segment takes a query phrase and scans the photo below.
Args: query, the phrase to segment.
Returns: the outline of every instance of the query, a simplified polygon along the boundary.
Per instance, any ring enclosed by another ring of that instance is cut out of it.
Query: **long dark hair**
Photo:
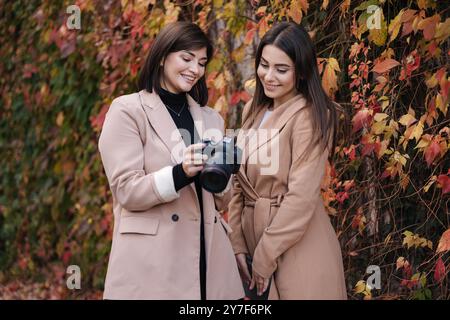
[[[312,148],[318,143],[323,144],[323,150],[328,147],[331,141],[331,149],[329,154],[331,158],[334,151],[336,140],[336,134],[338,122],[338,115],[336,104],[332,102],[323,89],[317,66],[316,52],[312,41],[305,29],[300,25],[293,22],[282,22],[272,27],[263,37],[257,49],[255,60],[255,71],[259,66],[263,49],[267,45],[273,45],[285,52],[295,64],[295,89],[306,98],[308,106],[312,109],[313,130],[317,133],[314,139],[310,141],[306,149],[305,154],[309,154]],[[260,79],[256,75],[256,86],[250,114],[256,114],[256,109],[261,106],[273,103],[272,99],[266,96]]]
[[[207,62],[209,62],[213,52],[213,48],[209,39],[199,26],[189,22],[176,22],[168,25],[163,28],[156,37],[147,56],[144,66],[141,70],[138,82],[138,86],[139,90],[146,90],[153,93],[153,88],[157,94],[161,94],[161,88],[160,81],[163,67],[160,64],[170,53],[185,50],[197,50],[206,47],[207,51]],[[206,105],[208,98],[208,92],[205,79],[203,75],[192,88],[189,94],[202,106]]]

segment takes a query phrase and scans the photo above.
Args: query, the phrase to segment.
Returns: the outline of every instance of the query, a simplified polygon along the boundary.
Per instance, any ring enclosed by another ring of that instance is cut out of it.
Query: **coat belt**
[[[255,199],[251,199],[246,197],[244,199],[244,206],[254,207],[253,214],[253,218],[255,237],[256,241],[258,242],[263,233],[265,229],[269,224],[270,213],[271,207],[279,207],[285,195],[281,194],[280,195],[270,198],[259,197]]]

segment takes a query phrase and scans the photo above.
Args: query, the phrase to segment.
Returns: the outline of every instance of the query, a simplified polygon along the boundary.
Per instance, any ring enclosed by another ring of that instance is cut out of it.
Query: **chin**
[[[272,99],[277,97],[278,95],[276,93],[264,90],[264,92],[267,97]]]

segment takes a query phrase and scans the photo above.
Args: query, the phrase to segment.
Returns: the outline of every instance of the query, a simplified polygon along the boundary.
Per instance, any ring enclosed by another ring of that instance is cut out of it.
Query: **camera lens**
[[[213,193],[217,193],[221,192],[225,189],[228,182],[230,176],[223,168],[218,166],[212,167],[207,167],[201,172],[200,176],[200,180],[203,187],[206,190]]]

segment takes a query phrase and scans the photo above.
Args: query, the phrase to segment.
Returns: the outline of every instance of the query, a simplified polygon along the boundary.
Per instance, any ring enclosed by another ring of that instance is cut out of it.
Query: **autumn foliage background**
[[[228,128],[239,128],[242,107],[252,93],[253,54],[260,38],[276,20],[285,19],[302,23],[309,31],[316,45],[324,89],[346,110],[347,118],[341,117],[341,136],[333,164],[328,167],[322,194],[341,244],[349,299],[450,299],[449,280],[450,257],[449,174],[450,119],[448,111],[450,85],[448,76],[450,20],[447,1],[421,0],[400,1],[378,0],[363,1],[347,0],[238,1],[206,0],[176,1],[87,0],[71,1],[1,1],[0,6],[0,148],[0,298],[100,298],[109,254],[113,222],[111,196],[97,149],[97,141],[105,115],[113,98],[135,91],[138,73],[154,37],[165,24],[178,20],[188,20],[198,23],[214,41],[215,54],[206,72],[210,94],[209,105],[219,110],[226,119]],[[82,271],[82,290],[69,291],[65,284],[67,265],[78,264]],[[81,30],[68,30],[66,7],[73,3],[81,8]],[[379,265],[381,272],[381,290],[366,285],[368,265]],[[379,28],[369,29],[367,21],[374,22],[379,17]],[[374,4],[381,9],[376,13],[367,8]]]

